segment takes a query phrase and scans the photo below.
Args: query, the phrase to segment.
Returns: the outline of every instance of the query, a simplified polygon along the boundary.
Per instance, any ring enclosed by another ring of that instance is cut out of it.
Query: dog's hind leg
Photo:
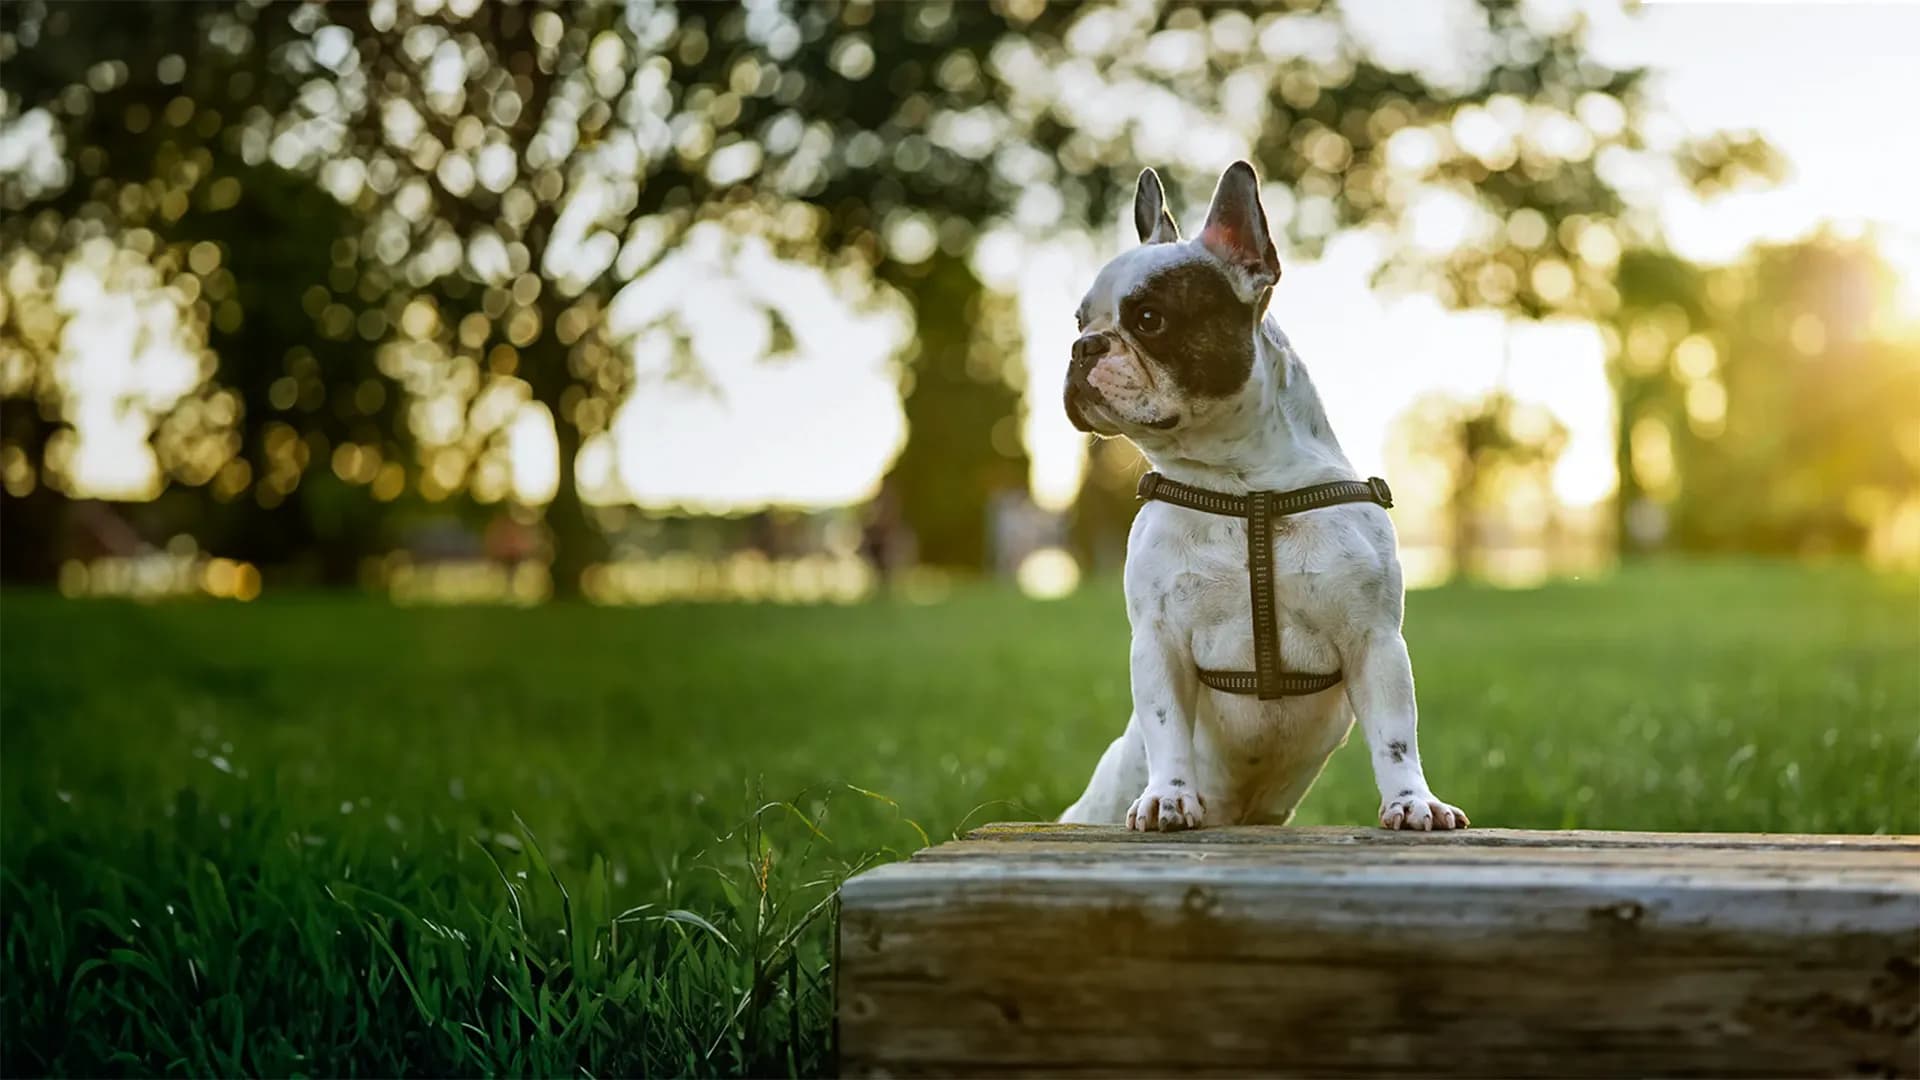
[[[1144,745],[1135,718],[1130,717],[1126,731],[1112,742],[1101,757],[1083,795],[1060,816],[1062,823],[1094,824],[1124,824],[1128,810],[1146,784],[1148,772]]]

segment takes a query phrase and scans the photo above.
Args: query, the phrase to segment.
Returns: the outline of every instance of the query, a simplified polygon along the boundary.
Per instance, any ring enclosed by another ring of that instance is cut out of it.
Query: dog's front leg
[[[1381,796],[1380,825],[1389,829],[1444,830],[1468,826],[1467,814],[1435,797],[1423,774],[1417,742],[1417,709],[1410,661],[1403,638],[1396,628],[1382,628],[1362,635],[1345,657],[1347,694],[1369,745],[1376,782]]]
[[[1200,827],[1204,818],[1204,804],[1193,765],[1194,726],[1198,679],[1187,645],[1163,620],[1136,621],[1131,652],[1131,675],[1136,721],[1140,728],[1148,764],[1148,784],[1127,813],[1127,828],[1140,831],[1169,831]]]

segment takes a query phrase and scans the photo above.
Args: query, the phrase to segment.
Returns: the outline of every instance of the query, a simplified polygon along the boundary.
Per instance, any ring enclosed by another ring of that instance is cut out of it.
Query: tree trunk
[[[0,580],[10,584],[44,585],[56,580],[60,559],[60,536],[68,500],[42,483],[24,497],[17,497],[0,487]]]
[[[538,301],[542,322],[542,336],[521,351],[520,375],[529,385],[533,399],[548,409],[554,428],[557,456],[556,492],[543,511],[552,550],[550,569],[554,599],[576,598],[582,594],[581,577],[584,570],[605,556],[605,538],[590,517],[578,489],[575,466],[582,443],[581,433],[562,405],[569,389],[577,384],[569,365],[569,350],[555,338],[553,329],[561,307],[548,289]]]
[[[896,276],[892,281],[912,302],[918,353],[913,362],[913,387],[902,403],[908,424],[907,441],[889,474],[901,497],[903,516],[916,536],[919,561],[975,574],[988,568],[991,561],[989,504],[997,491],[1026,489],[1028,464],[1024,449],[996,447],[992,433],[997,425],[1018,415],[1019,392],[1002,377],[970,368],[968,357],[984,288],[964,259],[937,254],[926,266]]]
[[[553,498],[544,511],[552,546],[552,561],[550,567],[554,598],[576,598],[582,594],[581,579],[585,570],[604,556],[604,538],[597,526],[588,516],[588,510],[581,498],[575,476],[575,467],[581,443],[578,428],[562,417],[557,393],[554,400],[539,398],[552,413],[558,451],[558,484]]]
[[[1476,542],[1474,510],[1479,494],[1479,463],[1472,421],[1460,424],[1458,469],[1448,506],[1449,516],[1450,578],[1463,579],[1470,575],[1474,561]]]
[[[7,436],[0,446],[18,447],[34,471],[34,486],[25,496],[16,496],[0,485],[0,580],[10,584],[46,584],[55,581],[61,560],[63,533],[68,500],[45,482],[46,445],[54,425],[42,418],[36,401],[29,395],[0,402],[0,430]],[[36,362],[49,363],[51,358],[43,357]]]
[[[1640,409],[1642,395],[1636,380],[1622,370],[1622,358],[1615,356],[1612,362],[1612,378],[1616,410],[1615,427],[1615,453],[1617,476],[1616,495],[1613,503],[1615,536],[1614,544],[1617,557],[1623,561],[1638,558],[1646,553],[1643,547],[1635,540],[1631,526],[1633,508],[1643,495],[1633,468],[1631,445],[1631,431]]]

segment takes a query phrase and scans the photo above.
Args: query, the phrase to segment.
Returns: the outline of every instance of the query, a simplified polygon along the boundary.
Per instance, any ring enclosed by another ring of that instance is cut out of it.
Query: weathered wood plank
[[[1842,1073],[1920,1075],[1920,839],[1472,831],[1446,836],[1406,836],[1366,830],[1246,828],[1148,836],[1115,829],[995,826],[848,882],[842,895],[838,981],[843,1068],[850,1073],[1295,1073],[1820,1075]]]

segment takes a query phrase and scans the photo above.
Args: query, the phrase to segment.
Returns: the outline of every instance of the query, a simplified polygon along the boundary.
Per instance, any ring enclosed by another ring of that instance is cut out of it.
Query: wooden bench
[[[1369,829],[1247,827],[1150,836],[1104,827],[994,825],[850,880],[841,894],[837,1031],[847,1074],[1089,1074],[1750,1075],[1920,1075],[1920,838],[1475,830],[1454,834],[1398,834]]]

